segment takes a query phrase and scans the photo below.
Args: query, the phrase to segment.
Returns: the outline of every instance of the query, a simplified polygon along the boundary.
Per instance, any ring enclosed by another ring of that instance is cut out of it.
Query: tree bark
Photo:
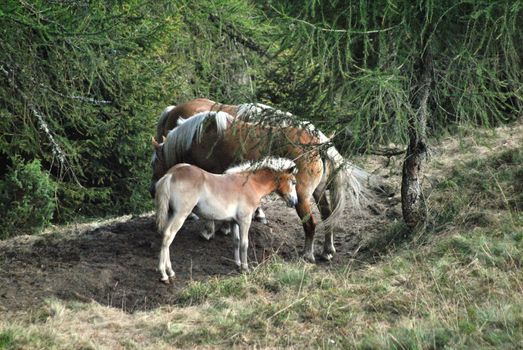
[[[420,57],[417,63],[417,88],[412,92],[411,103],[416,111],[415,115],[409,119],[408,133],[409,137],[409,143],[403,166],[402,177],[402,186],[401,190],[403,219],[409,228],[424,227],[427,219],[427,209],[422,189],[421,180],[423,176],[423,166],[426,159],[428,150],[426,138],[426,134],[427,120],[429,116],[429,112],[427,104],[431,89],[432,77],[432,58],[428,47]]]

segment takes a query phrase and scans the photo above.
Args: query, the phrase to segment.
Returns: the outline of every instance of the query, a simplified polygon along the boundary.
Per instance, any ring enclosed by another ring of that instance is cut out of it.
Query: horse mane
[[[244,121],[265,125],[274,126],[278,126],[284,128],[289,127],[300,128],[311,134],[319,139],[319,143],[326,145],[326,155],[321,160],[331,162],[334,169],[332,173],[326,181],[329,183],[336,177],[339,181],[343,176],[348,183],[350,190],[349,192],[349,198],[354,207],[359,207],[361,201],[370,196],[369,192],[363,184],[372,181],[372,175],[346,160],[333,145],[326,144],[331,140],[323,132],[315,127],[315,125],[308,121],[300,120],[294,115],[288,112],[284,112],[263,104],[255,103],[247,103],[238,106],[238,118]],[[344,199],[342,197],[338,204],[342,207]],[[325,172],[323,176],[328,176]]]
[[[237,113],[237,118],[240,120],[250,122],[265,122],[275,120],[293,120],[297,118],[290,113],[279,110],[267,105],[259,103],[246,103],[238,106]]]
[[[301,120],[296,116],[288,112],[281,111],[270,106],[259,103],[248,103],[239,105],[237,115],[238,119],[243,121],[262,124],[263,125],[286,127],[294,127],[303,129],[315,136],[319,138],[320,143],[325,143],[331,140],[326,135],[318,129],[310,122]]]
[[[157,129],[156,140],[159,142],[161,142],[163,136],[163,132],[167,118],[168,115],[170,111],[174,109],[176,106],[171,105],[171,106],[166,107],[161,114],[158,121],[157,125]]]
[[[168,165],[173,165],[179,163],[182,159],[183,155],[189,150],[194,140],[201,143],[201,136],[203,129],[204,123],[208,120],[214,119],[218,134],[221,136],[227,127],[227,122],[232,121],[233,117],[227,113],[219,111],[220,112],[213,112],[206,111],[197,114],[190,118],[185,120],[177,127],[169,131],[163,147],[164,156]]]
[[[268,169],[276,171],[282,171],[290,169],[297,165],[291,160],[286,158],[276,157],[267,157],[259,161],[248,161],[232,167],[228,168],[225,172],[225,174],[233,174],[246,172],[250,172],[263,169]]]

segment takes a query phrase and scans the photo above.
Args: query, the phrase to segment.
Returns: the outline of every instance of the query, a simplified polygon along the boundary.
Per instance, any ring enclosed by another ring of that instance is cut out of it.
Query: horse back
[[[161,140],[163,136],[167,136],[168,132],[176,127],[180,118],[187,119],[201,112],[214,111],[223,111],[232,115],[235,116],[237,111],[237,106],[221,104],[211,100],[203,98],[197,98],[182,104],[178,105],[167,113],[167,114],[163,119],[158,122],[162,124],[158,128],[157,140]]]

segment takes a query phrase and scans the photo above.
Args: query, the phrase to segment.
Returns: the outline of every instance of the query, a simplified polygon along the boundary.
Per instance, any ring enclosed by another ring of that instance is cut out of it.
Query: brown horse
[[[189,119],[169,132],[165,143],[160,145],[155,142],[156,151],[153,157],[153,185],[173,165],[180,162],[192,163],[212,173],[222,173],[230,165],[242,160],[256,160],[268,155],[273,155],[293,159],[298,167],[297,182],[298,203],[296,209],[304,227],[305,235],[304,257],[311,262],[315,261],[313,241],[317,222],[312,214],[311,197],[315,198],[326,228],[323,255],[324,259],[331,259],[335,251],[333,243],[332,227],[342,214],[345,203],[345,189],[349,187],[348,193],[353,204],[358,205],[364,191],[362,182],[368,178],[368,173],[346,162],[336,149],[329,144],[329,139],[307,122],[292,127],[291,114],[275,111],[276,116],[269,125],[262,123],[247,123],[242,120],[257,121],[256,114],[271,108],[266,106],[249,104],[237,106],[222,105],[206,99],[197,99],[182,105],[165,110],[158,124],[158,135],[175,126],[178,119],[193,115]],[[202,109],[228,111],[239,117],[237,119],[224,112],[203,112],[192,115],[192,111],[201,111]],[[330,189],[331,207],[324,194],[326,189]],[[281,120],[278,125],[273,125],[278,116]]]
[[[271,193],[275,192],[284,199],[289,207],[293,207],[297,204],[296,181],[294,174],[295,164],[288,159],[276,158],[269,158],[257,163],[249,163],[227,170],[226,174],[222,175],[211,174],[195,166],[183,163],[175,165],[157,182],[155,199],[157,214],[157,229],[163,236],[159,260],[159,269],[162,276],[161,281],[168,284],[174,276],[169,253],[169,247],[184,222],[191,212],[195,212],[200,216],[207,219],[225,221],[232,221],[235,246],[234,256],[237,266],[244,272],[248,271],[247,253],[248,245],[248,233],[253,213],[260,203],[261,198]],[[172,214],[168,215],[171,208]]]

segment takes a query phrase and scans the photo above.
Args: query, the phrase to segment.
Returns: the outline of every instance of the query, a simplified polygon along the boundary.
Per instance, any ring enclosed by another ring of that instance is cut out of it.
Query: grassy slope
[[[289,263],[274,259],[258,267],[248,275],[212,279],[204,283],[194,283],[179,295],[179,305],[130,315],[98,304],[50,300],[45,307],[22,314],[8,315],[0,320],[0,348],[153,348],[209,346],[311,347],[402,348],[523,348],[523,213],[523,151],[520,144],[498,146],[503,135],[483,137],[476,133],[452,152],[448,142],[439,148],[453,156],[444,158],[435,156],[429,168],[438,182],[430,195],[432,223],[427,231],[406,237],[401,223],[391,224],[383,242],[378,242],[374,254],[375,258],[348,262],[344,268],[328,269],[299,262]],[[478,139],[486,140],[481,146],[476,145]]]

